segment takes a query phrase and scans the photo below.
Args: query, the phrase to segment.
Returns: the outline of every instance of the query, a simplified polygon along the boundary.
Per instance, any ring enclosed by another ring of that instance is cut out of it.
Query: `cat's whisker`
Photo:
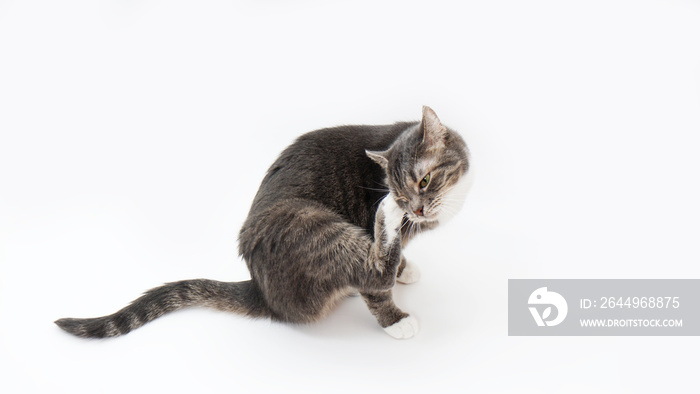
[[[454,216],[459,212],[459,208],[458,207],[444,206],[443,205],[442,212],[440,213],[445,213],[449,216]]]
[[[462,192],[457,194],[455,193],[446,193],[444,197],[445,198],[454,200],[458,200],[462,199],[466,197],[468,193],[466,192]]]
[[[371,205],[373,207],[379,203],[384,199],[384,195],[383,197],[381,197]]]
[[[387,185],[384,183],[380,183],[380,182],[373,180],[369,180],[372,182],[380,186],[384,187]]]
[[[389,193],[391,191],[388,189],[370,188],[371,187],[357,186],[360,188],[368,190],[383,192],[385,192]]]
[[[409,239],[413,237],[417,232],[418,225],[412,222],[411,223],[409,229]]]
[[[447,202],[459,203],[463,202],[465,198],[461,198],[457,196],[458,197],[447,197],[442,200],[442,201]]]
[[[411,221],[409,220],[403,220],[402,218],[402,222],[403,222],[399,228],[397,230],[396,228],[396,233],[394,234],[394,238],[395,237],[399,236],[402,230],[407,224],[411,223]],[[389,250],[387,256],[390,256],[393,250],[393,247],[394,243],[392,242],[391,246],[390,244]]]

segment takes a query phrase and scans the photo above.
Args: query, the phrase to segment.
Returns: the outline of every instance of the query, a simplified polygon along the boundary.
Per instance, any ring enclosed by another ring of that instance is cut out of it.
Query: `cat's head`
[[[431,222],[442,221],[454,215],[461,207],[471,183],[471,175],[468,150],[465,143],[457,133],[444,126],[431,108],[424,106],[421,123],[401,134],[388,150],[380,152],[367,151],[367,155],[386,170],[387,182],[390,190],[389,197],[394,199],[400,208],[404,210],[408,219],[414,222]]]

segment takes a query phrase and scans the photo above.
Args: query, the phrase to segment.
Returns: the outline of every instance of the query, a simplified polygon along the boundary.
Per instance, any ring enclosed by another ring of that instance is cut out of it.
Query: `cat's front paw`
[[[404,211],[397,205],[395,200],[391,195],[387,195],[380,204],[379,208],[382,213],[383,224],[382,229],[385,235],[385,245],[387,247],[393,243],[396,236],[399,235],[404,215]]]
[[[404,284],[409,284],[416,283],[420,278],[420,272],[417,267],[413,264],[406,261],[406,264],[400,275],[396,278],[398,282]]]
[[[384,328],[385,332],[386,332],[391,336],[396,339],[408,339],[412,337],[417,334],[418,330],[418,322],[413,316],[409,315],[390,326]]]

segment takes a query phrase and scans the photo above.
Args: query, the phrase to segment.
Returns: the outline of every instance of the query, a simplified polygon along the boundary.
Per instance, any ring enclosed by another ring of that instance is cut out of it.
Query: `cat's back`
[[[294,163],[293,158],[313,157],[316,161],[305,163],[311,165],[316,165],[320,168],[328,164],[353,164],[374,163],[365,155],[365,150],[387,150],[400,134],[415,123],[402,122],[389,125],[347,125],[317,130],[306,133],[299,137],[296,141],[283,151],[271,169],[280,164]]]
[[[403,122],[390,125],[352,125],[321,129],[304,134],[282,152],[269,169],[258,191],[249,214],[249,219],[281,201],[293,199],[309,200],[320,204],[341,215],[352,223],[370,230],[370,223],[376,209],[376,202],[387,193],[384,181],[385,176],[381,167],[366,156],[365,150],[379,151],[388,149],[400,134],[406,130],[415,126],[418,122]]]

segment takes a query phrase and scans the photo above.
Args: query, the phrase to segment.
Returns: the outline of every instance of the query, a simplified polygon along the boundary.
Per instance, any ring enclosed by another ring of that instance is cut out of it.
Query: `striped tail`
[[[148,291],[129,305],[115,313],[104,317],[82,319],[68,318],[60,319],[54,322],[64,330],[77,336],[89,338],[102,338],[123,335],[169,312],[192,306],[203,306],[253,317],[269,317],[271,314],[258,287],[254,285],[252,281],[234,282],[221,282],[203,279],[197,279],[169,283]]]

